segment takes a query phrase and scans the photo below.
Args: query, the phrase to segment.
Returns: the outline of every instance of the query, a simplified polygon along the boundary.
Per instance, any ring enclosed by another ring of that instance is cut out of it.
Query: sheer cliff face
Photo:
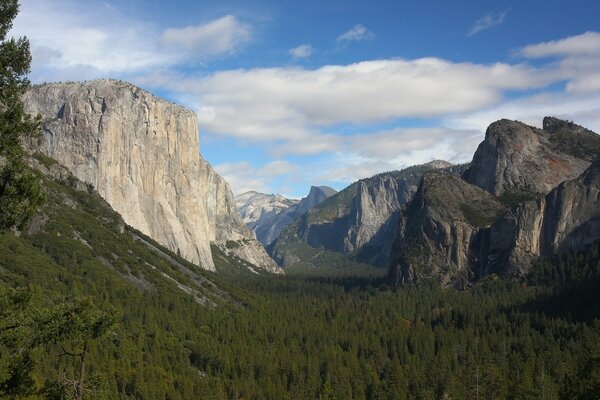
[[[200,165],[197,119],[193,112],[160,99],[130,84],[114,81],[103,80],[83,83],[53,84],[34,87],[25,97],[26,110],[33,114],[41,114],[44,119],[41,150],[67,167],[80,180],[92,184],[114,209],[122,215],[126,223],[147,234],[173,251],[209,270],[214,269],[210,251],[207,215],[202,197],[203,189],[200,180]]]
[[[203,160],[201,163],[201,169],[202,181],[206,183],[205,188],[206,206],[209,224],[209,237],[211,241],[241,240],[255,237],[252,233],[243,223],[237,209],[232,192],[227,182],[212,168],[210,164]]]
[[[266,246],[270,245],[293,220],[301,216],[336,193],[338,191],[326,186],[312,186],[308,195],[300,200],[288,199],[280,195],[270,195],[254,192],[250,192],[242,194],[236,197],[236,202],[246,225],[255,232],[257,239]]]
[[[546,206],[543,213],[544,221],[541,234],[541,241],[543,245],[540,253],[547,255],[570,249],[580,249],[600,238],[600,156],[579,178],[562,184],[551,192],[545,199]]]
[[[543,131],[517,121],[503,120],[492,123],[487,130],[485,139],[479,146],[473,158],[470,169],[465,172],[465,177],[468,182],[484,189],[495,195],[511,192],[529,192],[546,194],[560,183],[578,177],[590,164],[598,150],[600,145],[597,135],[576,125],[553,118],[545,118]]]
[[[266,194],[255,192],[247,192],[235,197],[236,204],[245,225],[254,231],[258,240],[266,246],[276,239],[283,229],[289,225],[295,217],[295,210],[300,200],[286,198],[280,195]]]

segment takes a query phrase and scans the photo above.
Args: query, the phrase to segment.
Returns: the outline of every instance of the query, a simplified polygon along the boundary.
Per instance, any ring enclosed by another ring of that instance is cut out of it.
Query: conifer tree
[[[25,152],[23,148],[23,140],[37,136],[39,132],[39,119],[33,119],[25,113],[22,97],[31,85],[26,75],[30,72],[31,56],[29,42],[25,37],[17,39],[11,38],[7,40],[7,35],[18,12],[19,5],[17,0],[1,0],[0,5],[0,230],[15,226],[21,229],[44,199],[39,181],[28,166],[25,160]]]

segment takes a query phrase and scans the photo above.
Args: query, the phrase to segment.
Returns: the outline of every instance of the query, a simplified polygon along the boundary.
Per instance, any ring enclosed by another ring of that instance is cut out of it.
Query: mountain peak
[[[485,140],[479,145],[469,169],[463,175],[467,181],[497,195],[509,192],[520,192],[547,193],[561,182],[577,177],[587,168],[600,148],[600,136],[577,125],[548,116],[544,121],[544,131],[518,121],[503,119],[490,124],[486,132]]]
[[[436,159],[424,164],[423,165],[423,166],[428,167],[435,169],[440,169],[447,168],[453,166],[453,164],[449,162],[444,160]]]

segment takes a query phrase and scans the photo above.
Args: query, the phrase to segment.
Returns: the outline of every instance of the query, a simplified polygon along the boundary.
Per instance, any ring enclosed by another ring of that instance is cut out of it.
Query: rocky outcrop
[[[432,163],[408,168],[404,170],[380,174],[354,183],[310,210],[286,229],[267,249],[271,255],[280,265],[289,266],[303,260],[305,245],[350,255],[359,261],[376,265],[387,265],[390,252],[396,233],[401,207],[412,198],[417,189],[419,181],[424,172],[437,168],[447,167],[451,164],[439,160]]]
[[[485,139],[478,147],[470,167],[464,174],[466,181],[485,189],[494,195],[515,192],[547,193],[562,182],[578,177],[589,165],[600,149],[600,140],[596,134],[574,124],[547,116],[544,120],[542,130],[517,121],[503,120],[492,123],[487,130]]]
[[[470,168],[462,175],[467,179],[429,174],[424,176],[419,191],[408,205],[399,226],[397,239],[392,252],[390,273],[395,284],[412,283],[424,278],[434,278],[446,285],[465,286],[483,276],[493,273],[505,276],[522,277],[527,273],[533,260],[540,256],[551,256],[566,250],[580,250],[600,238],[600,157],[592,161],[600,148],[599,135],[570,122],[546,117],[543,132],[514,121],[501,120],[491,125],[487,132],[485,141],[479,146]]]
[[[303,215],[310,209],[321,203],[338,192],[328,186],[312,186],[308,196],[304,197],[300,201],[286,198],[280,195],[270,195],[253,192],[245,193],[236,197],[236,202],[246,225],[255,232],[258,240],[266,246],[272,243],[289,224],[295,219]]]
[[[198,122],[193,112],[158,98],[128,83],[109,80],[101,80],[83,83],[53,84],[35,86],[24,98],[28,113],[42,115],[44,122],[40,150],[64,165],[79,179],[94,186],[99,193],[124,219],[126,223],[148,235],[164,246],[206,269],[214,270],[209,244],[208,222],[200,176],[201,159],[199,155]]]
[[[437,279],[445,285],[464,287],[477,271],[473,266],[478,264],[480,255],[475,249],[485,241],[486,231],[499,217],[505,211],[505,207],[488,192],[476,186],[468,184],[459,176],[432,172],[424,175],[418,190],[400,220],[398,236],[392,250],[392,275],[394,284],[414,283],[425,277]]]
[[[253,231],[244,225],[237,208],[233,194],[228,184],[206,161],[201,160],[201,180],[206,193],[202,194],[206,199],[206,208],[208,219],[208,235],[212,243],[217,245],[225,253],[249,262],[260,269],[275,273],[283,273],[282,269],[271,259],[264,248],[256,239]]]

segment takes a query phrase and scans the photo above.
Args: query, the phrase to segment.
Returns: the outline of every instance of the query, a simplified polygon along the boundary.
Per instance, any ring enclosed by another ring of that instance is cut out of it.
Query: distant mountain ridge
[[[242,219],[248,228],[252,229],[255,233],[257,238],[263,245],[267,246],[276,239],[283,230],[296,218],[304,214],[311,208],[319,204],[337,192],[337,191],[327,186],[312,186],[308,195],[300,200],[286,198],[281,195],[270,195],[251,191],[236,196],[235,200]]]
[[[462,172],[462,167],[454,167],[446,161],[437,160],[423,165],[410,167],[403,170],[383,173],[356,182],[326,200],[289,225],[267,249],[270,255],[283,267],[288,267],[314,257],[314,249],[322,249],[348,255],[359,261],[382,266],[387,265],[389,252],[393,243],[402,206],[411,199],[423,174],[428,171],[438,169],[447,169],[449,174],[454,170]]]

